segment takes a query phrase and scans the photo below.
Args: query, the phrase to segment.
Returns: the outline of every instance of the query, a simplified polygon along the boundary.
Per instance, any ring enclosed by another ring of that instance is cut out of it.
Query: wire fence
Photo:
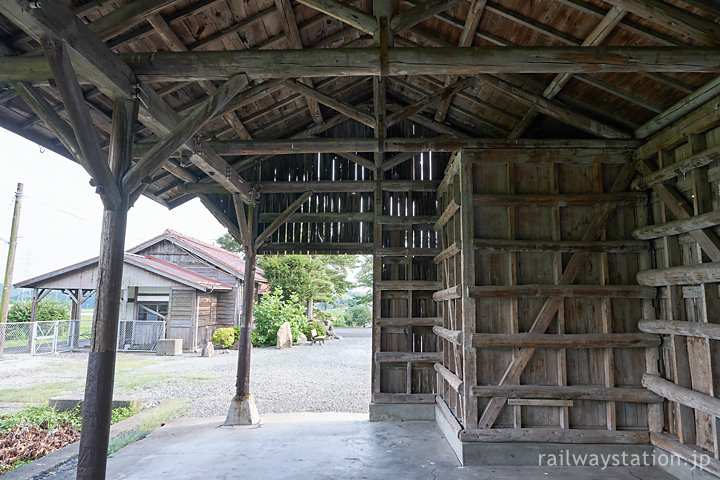
[[[40,355],[66,352],[89,351],[92,335],[92,320],[65,320],[61,321],[14,322],[0,325],[0,342],[3,354],[25,354]],[[156,352],[157,340],[165,337],[165,321],[120,320],[119,324],[117,344],[118,351]]]

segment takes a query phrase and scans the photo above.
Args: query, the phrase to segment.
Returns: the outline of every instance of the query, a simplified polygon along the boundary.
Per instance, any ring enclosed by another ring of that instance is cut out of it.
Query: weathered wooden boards
[[[665,424],[660,423],[652,430],[651,443],[682,458],[695,466],[716,474],[720,471],[717,459],[720,455],[720,401],[717,397],[717,380],[720,375],[720,351],[717,340],[720,333],[717,317],[720,306],[719,283],[720,241],[716,232],[720,219],[716,195],[718,187],[717,167],[718,155],[718,102],[710,102],[650,138],[637,152],[640,177],[633,183],[634,189],[652,189],[651,207],[656,224],[638,227],[632,232],[635,238],[649,241],[655,260],[653,269],[647,263],[637,277],[638,283],[659,287],[658,313],[638,323],[640,331],[663,335],[663,345],[658,359],[665,365],[661,372],[657,367],[657,358],[648,364],[648,370],[643,379],[643,386],[665,398]]]
[[[646,209],[647,200],[625,193],[634,172],[631,163],[622,168],[602,161],[580,165],[563,164],[563,157],[575,154],[556,149],[549,157],[540,149],[523,155],[525,162],[518,162],[511,153],[486,150],[463,150],[455,157],[439,187],[439,219],[434,228],[441,232],[443,251],[434,259],[442,267],[444,288],[433,295],[444,310],[444,325],[433,329],[444,344],[443,364],[435,365],[441,379],[442,403],[459,419],[463,429],[459,436],[466,441],[549,441],[648,442],[646,404],[662,402],[659,397],[639,386],[645,367],[645,350],[661,346],[658,335],[637,333],[632,316],[642,314],[644,302],[656,298],[656,289],[633,285],[638,266],[628,269],[628,259],[648,253],[648,246],[627,240],[634,225],[635,209]],[[472,276],[461,275],[465,252],[472,252]],[[563,271],[563,251],[574,255]],[[461,214],[469,198],[472,204],[466,217]],[[612,189],[607,190],[608,177],[616,180]],[[469,239],[461,235],[463,231],[475,231]],[[613,361],[623,362],[623,369],[616,369]],[[628,434],[624,428],[643,430]],[[586,222],[595,220],[588,230]],[[505,408],[508,398],[515,400]],[[626,152],[616,153],[626,159]]]

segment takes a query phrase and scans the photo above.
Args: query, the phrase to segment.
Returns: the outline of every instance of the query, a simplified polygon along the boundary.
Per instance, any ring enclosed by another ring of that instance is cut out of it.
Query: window
[[[145,321],[165,321],[168,313],[168,303],[138,303],[138,320]]]

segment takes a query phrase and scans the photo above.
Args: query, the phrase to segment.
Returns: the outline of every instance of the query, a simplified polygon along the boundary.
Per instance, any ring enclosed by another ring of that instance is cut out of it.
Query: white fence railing
[[[0,331],[0,342],[4,337],[3,348],[3,354],[29,353],[36,355],[89,350],[92,334],[92,320],[64,320],[62,321],[12,322],[5,324],[4,335]],[[159,321],[121,320],[119,323],[117,345],[118,351],[152,352],[156,350],[157,340],[165,337],[165,322]]]

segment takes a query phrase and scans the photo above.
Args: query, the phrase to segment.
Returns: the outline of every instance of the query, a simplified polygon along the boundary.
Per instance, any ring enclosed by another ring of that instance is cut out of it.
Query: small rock
[[[208,342],[203,348],[201,354],[202,357],[214,357],[215,353],[214,347],[212,343]]]
[[[304,333],[300,333],[297,341],[299,343],[306,343],[309,341]]]
[[[277,342],[276,346],[281,349],[288,348],[292,347],[292,335],[291,328],[289,322],[284,322],[280,327],[277,333]]]

